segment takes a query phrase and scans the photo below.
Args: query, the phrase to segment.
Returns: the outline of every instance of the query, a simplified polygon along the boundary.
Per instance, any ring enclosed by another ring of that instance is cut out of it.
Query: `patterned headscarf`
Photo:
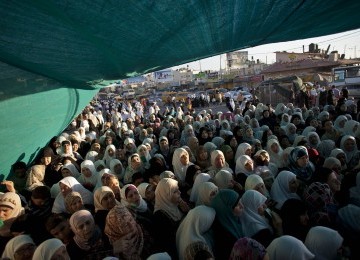
[[[238,240],[237,240],[233,247],[229,260],[239,260],[237,259],[246,260],[263,260],[266,254],[266,250],[263,245],[262,245],[258,242],[256,240],[249,238],[245,237]]]
[[[83,250],[87,251],[94,248],[101,246],[102,244],[101,238],[102,236],[101,230],[95,224],[94,218],[88,210],[81,210],[72,214],[69,221],[71,228],[74,233],[74,238],[73,238],[76,244]],[[82,232],[78,232],[78,226],[88,221],[92,222],[91,223],[91,227],[92,231],[91,237],[84,237]]]
[[[73,202],[74,203],[77,199],[81,199],[80,200],[83,205],[83,201],[80,193],[78,192],[73,191],[66,195],[65,199],[64,197],[65,207],[68,213],[72,214],[76,212],[74,211],[73,210],[71,206]]]
[[[133,216],[130,212],[124,205],[120,204],[111,209],[107,216],[106,221],[106,225],[104,231],[108,237],[113,247],[114,254],[118,254],[120,259],[139,259],[144,247],[144,239],[142,230],[140,226],[136,221]]]

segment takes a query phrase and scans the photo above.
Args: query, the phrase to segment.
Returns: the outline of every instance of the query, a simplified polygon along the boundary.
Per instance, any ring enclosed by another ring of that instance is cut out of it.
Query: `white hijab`
[[[247,190],[240,199],[244,207],[244,211],[241,216],[241,220],[244,234],[247,237],[251,237],[260,231],[264,229],[269,229],[272,233],[272,229],[265,217],[260,215],[258,212],[258,208],[264,204],[267,198],[259,192],[255,190]]]
[[[184,259],[185,251],[188,245],[194,242],[201,241],[208,245],[209,248],[212,248],[212,234],[208,232],[212,225],[215,218],[216,213],[214,209],[208,206],[200,205],[189,211],[177,230],[176,235],[176,244],[178,251],[179,259]]]
[[[155,200],[154,213],[159,210],[161,210],[168,214],[174,221],[178,221],[182,219],[183,215],[183,213],[179,210],[178,205],[172,202],[171,199],[172,196],[174,191],[179,188],[178,187],[178,183],[176,180],[169,178],[165,178],[160,180],[156,188],[155,193]]]
[[[290,192],[289,186],[289,182],[295,179],[296,179],[296,175],[293,173],[289,171],[281,171],[277,176],[270,190],[271,198],[277,202],[276,206],[275,207],[280,210],[282,206],[285,201],[292,198],[301,200],[300,199],[300,197],[295,193]]]
[[[73,191],[79,192],[80,193],[83,200],[84,205],[89,204],[93,205],[93,194],[88,190],[81,185],[74,177],[70,176],[66,177],[59,181],[59,183],[65,184],[67,186]],[[52,212],[58,214],[67,212],[65,207],[63,194],[60,192],[56,197],[53,205]]]
[[[305,240],[305,244],[308,249],[315,255],[315,260],[332,260],[336,259],[338,250],[341,246],[343,242],[343,237],[335,230],[322,226],[317,226],[311,228],[308,233]]]
[[[49,260],[60,247],[65,246],[62,242],[62,241],[56,238],[54,238],[46,240],[39,245],[35,251],[32,259],[41,260]]]
[[[191,192],[190,197],[190,201],[192,202],[196,202],[199,196],[199,186],[201,183],[209,181],[211,178],[211,176],[209,174],[205,173],[201,173],[197,175],[194,181],[194,183]]]
[[[307,249],[303,242],[296,238],[288,235],[285,235],[278,238],[274,239],[266,249],[268,253],[271,260],[281,260],[285,259],[298,260],[307,260],[314,259],[315,256]]]

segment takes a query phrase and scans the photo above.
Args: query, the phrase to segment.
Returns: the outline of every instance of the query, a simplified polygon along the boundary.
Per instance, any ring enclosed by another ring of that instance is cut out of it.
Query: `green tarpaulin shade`
[[[268,43],[287,41],[331,34],[359,28],[360,22],[358,15],[360,8],[360,1],[354,0],[345,1],[339,0],[326,1],[272,0],[138,0],[134,1],[88,0],[66,1],[43,0],[25,1],[0,1],[0,154],[0,173],[6,178],[12,164],[19,160],[29,163],[35,156],[39,148],[43,147],[52,136],[59,134],[93,97],[99,88],[116,79],[121,79],[161,69],[226,52]]]

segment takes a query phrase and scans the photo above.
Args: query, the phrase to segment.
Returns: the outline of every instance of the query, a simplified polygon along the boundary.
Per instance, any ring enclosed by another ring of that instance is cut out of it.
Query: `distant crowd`
[[[318,92],[299,107],[291,103],[280,103],[273,107],[260,101],[232,100],[228,112],[218,112],[208,108],[200,102],[199,109],[173,102],[171,106],[162,109],[155,103],[148,106],[144,103],[110,100],[92,101],[61,134],[52,138],[31,166],[19,161],[13,164],[12,171],[7,180],[2,182],[7,190],[0,195],[0,252],[3,259],[173,259],[262,259],[278,260],[289,259],[360,259],[360,139],[359,115],[355,101],[349,98],[346,90],[338,91],[330,88]]]

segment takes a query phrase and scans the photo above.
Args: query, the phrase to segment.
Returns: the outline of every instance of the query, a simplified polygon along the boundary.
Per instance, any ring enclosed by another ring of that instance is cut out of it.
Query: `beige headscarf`
[[[5,192],[7,193],[0,194],[0,206],[4,206],[8,207],[12,209],[12,211],[8,218],[5,220],[3,220],[3,225],[0,229],[0,236],[8,237],[11,236],[10,228],[12,224],[18,216],[24,214],[24,209],[21,204],[21,201],[19,195],[13,192]]]
[[[28,244],[33,244],[35,247],[35,244],[31,237],[28,235],[18,235],[13,238],[7,243],[4,251],[1,258],[4,259],[14,259],[14,255],[18,249],[20,249],[21,246]]]
[[[107,186],[103,186],[99,188],[94,192],[94,200],[95,212],[99,211],[100,210],[108,210],[102,206],[101,202],[105,196],[109,193],[111,193],[115,196],[112,190],[112,189]],[[117,202],[116,200],[116,204],[119,204],[118,200]]]
[[[60,247],[65,246],[62,242],[62,241],[56,238],[52,238],[45,241],[40,244],[35,251],[32,259],[41,260],[49,260]]]
[[[175,204],[170,200],[175,189],[178,189],[178,183],[176,180],[169,178],[165,178],[160,180],[156,188],[155,193],[155,201],[154,212],[161,210],[168,214],[174,221],[178,221],[182,219],[183,215],[176,204]]]
[[[28,174],[26,184],[27,189],[30,191],[34,190],[36,187],[45,185],[43,183],[43,182],[45,174],[45,165],[36,165],[32,166]]]

